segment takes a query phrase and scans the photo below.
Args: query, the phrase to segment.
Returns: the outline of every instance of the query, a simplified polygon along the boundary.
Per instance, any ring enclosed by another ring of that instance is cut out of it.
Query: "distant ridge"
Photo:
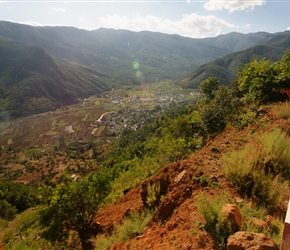
[[[201,66],[190,73],[183,81],[184,86],[187,87],[197,88],[200,82],[211,76],[216,76],[222,84],[228,85],[231,81],[235,79],[239,69],[245,64],[255,59],[259,60],[263,58],[273,61],[279,60],[286,50],[290,48],[290,31],[287,31],[275,34],[270,34],[257,44],[245,50],[233,53],[218,59],[212,61],[208,63]]]
[[[177,35],[170,35],[161,33],[144,31],[138,32],[100,28],[92,31],[83,30],[71,27],[36,27],[8,22],[0,22],[0,35],[15,40],[28,44],[35,45],[43,48],[57,59],[67,62],[85,65],[116,78],[123,84],[130,82],[151,81],[156,81],[167,79],[178,79],[199,66],[226,55],[253,45],[265,37],[266,33],[250,34],[245,35],[237,33],[232,33],[214,38],[194,39]],[[142,79],[137,79],[132,66],[132,61],[139,61]]]

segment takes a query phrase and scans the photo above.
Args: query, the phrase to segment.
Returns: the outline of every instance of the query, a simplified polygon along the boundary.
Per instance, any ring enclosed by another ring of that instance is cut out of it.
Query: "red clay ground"
[[[221,249],[213,239],[212,236],[205,231],[199,229],[198,225],[204,221],[196,206],[197,201],[204,192],[208,198],[218,196],[226,191],[233,197],[240,197],[226,182],[222,169],[222,155],[227,152],[243,148],[246,142],[250,141],[252,137],[258,133],[270,130],[274,128],[280,128],[290,134],[290,125],[287,121],[274,116],[271,109],[268,109],[266,114],[259,126],[255,125],[242,130],[238,130],[233,128],[227,128],[224,132],[213,139],[208,141],[204,148],[194,153],[192,157],[164,167],[160,172],[150,179],[150,183],[159,182],[164,196],[159,205],[149,226],[144,230],[143,234],[134,238],[127,242],[116,244],[113,249],[118,250],[137,249],[135,250],[155,249],[153,250],[194,249],[216,250]],[[113,230],[116,225],[131,211],[143,210],[142,193],[142,188],[141,186],[131,190],[114,204],[106,207],[98,213],[96,221],[104,228],[108,231]],[[193,181],[192,177],[199,173],[201,168],[207,179],[215,181],[219,184],[219,188],[204,187]],[[145,186],[149,180],[147,180],[143,186]]]

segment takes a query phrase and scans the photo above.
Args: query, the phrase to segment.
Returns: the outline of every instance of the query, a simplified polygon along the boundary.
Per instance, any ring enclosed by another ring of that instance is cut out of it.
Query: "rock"
[[[222,208],[220,213],[223,219],[222,221],[222,225],[225,227],[231,226],[231,229],[239,230],[241,227],[243,223],[243,219],[239,209],[235,204],[225,204]]]
[[[227,243],[227,250],[279,250],[279,249],[275,242],[268,238],[266,235],[262,234],[255,233],[249,232],[245,232],[239,231],[229,237]]]
[[[274,223],[275,223],[276,219],[272,216],[271,215],[267,215],[265,219],[265,221],[269,226]]]
[[[253,216],[250,220],[251,225],[256,228],[261,229],[268,229],[268,225],[265,221],[258,219],[254,217]]]
[[[238,203],[241,203],[245,200],[239,197],[234,197],[234,198],[237,204]]]
[[[175,179],[175,182],[178,183],[186,173],[186,170],[184,170],[180,173],[179,174]]]

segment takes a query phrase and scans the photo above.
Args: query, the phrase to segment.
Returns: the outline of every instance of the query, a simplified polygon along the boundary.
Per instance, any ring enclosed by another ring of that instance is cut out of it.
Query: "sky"
[[[271,33],[281,32],[286,30],[290,30],[290,0],[201,0],[197,1],[191,0],[88,0],[78,1],[74,0],[66,1],[49,0],[45,1],[41,1],[32,0],[28,1],[20,0],[0,0],[0,20],[37,26],[70,26],[82,29],[93,30],[103,27],[105,28],[122,29],[137,31],[141,31],[145,30],[170,34],[177,34],[183,36],[195,38],[213,37],[235,31],[242,33],[249,33],[263,31]]]

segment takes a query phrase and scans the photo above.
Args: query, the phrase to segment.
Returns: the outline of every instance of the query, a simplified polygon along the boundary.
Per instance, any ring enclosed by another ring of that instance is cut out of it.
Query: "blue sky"
[[[262,31],[273,33],[287,30],[290,30],[290,1],[268,0],[201,0],[197,1],[187,0],[117,0],[109,0],[59,1],[55,0],[39,1],[33,0],[29,1],[19,0],[0,0],[0,20],[9,21],[37,26],[71,26],[83,29],[93,30],[101,27],[137,31],[146,30],[174,34],[196,38],[211,37],[235,31],[243,33],[248,33]]]

